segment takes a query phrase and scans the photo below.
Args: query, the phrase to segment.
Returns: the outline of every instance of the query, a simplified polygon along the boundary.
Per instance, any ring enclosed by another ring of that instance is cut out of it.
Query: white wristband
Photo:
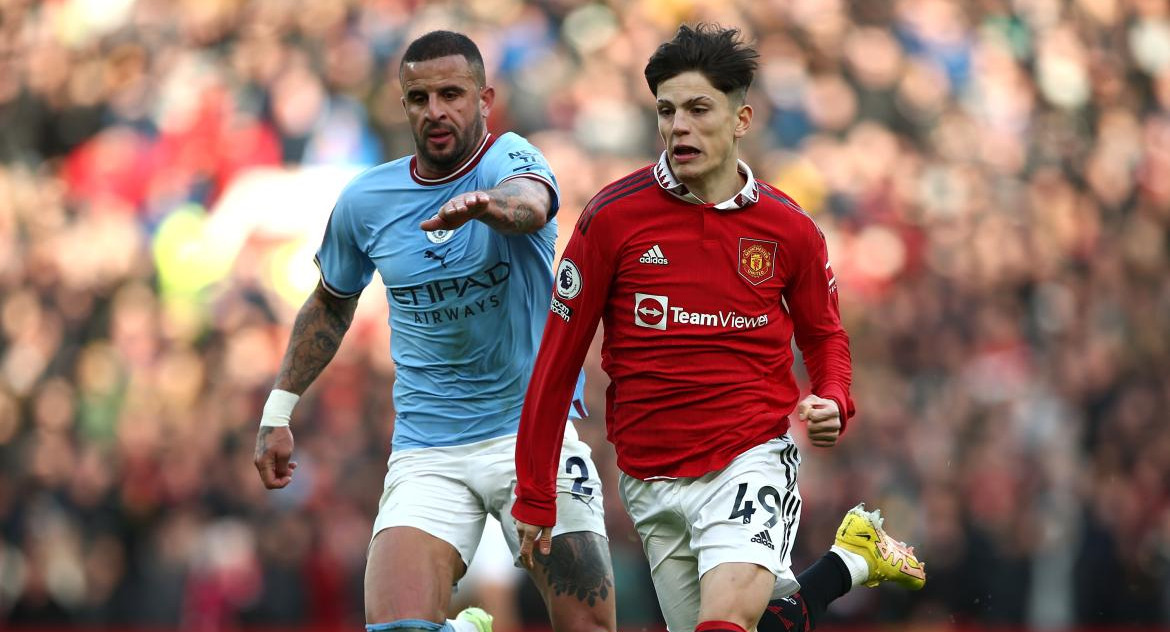
[[[290,418],[294,407],[299,400],[300,396],[289,391],[274,389],[271,393],[264,407],[260,427],[289,427]]]

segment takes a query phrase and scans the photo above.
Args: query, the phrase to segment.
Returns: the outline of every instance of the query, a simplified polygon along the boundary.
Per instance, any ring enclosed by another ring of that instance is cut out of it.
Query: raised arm
[[[358,297],[341,298],[333,295],[320,282],[298,313],[273,390],[265,406],[255,445],[254,462],[264,486],[270,489],[283,488],[290,482],[297,463],[291,461],[294,445],[294,439],[288,424],[292,409],[302,393],[317,377],[334,356],[344,335],[352,323]]]
[[[525,234],[535,232],[547,223],[552,202],[552,195],[547,184],[540,180],[529,177],[515,177],[500,183],[497,187],[484,191],[476,191],[460,194],[439,207],[437,216],[422,222],[420,228],[425,231],[444,230],[453,230],[472,220],[478,220],[503,234]]]

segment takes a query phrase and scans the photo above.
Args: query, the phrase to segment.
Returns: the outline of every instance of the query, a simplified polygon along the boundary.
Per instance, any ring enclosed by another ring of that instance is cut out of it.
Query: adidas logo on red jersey
[[[644,264],[669,265],[669,261],[664,255],[658,244],[656,244],[648,250],[639,258],[639,262]]]

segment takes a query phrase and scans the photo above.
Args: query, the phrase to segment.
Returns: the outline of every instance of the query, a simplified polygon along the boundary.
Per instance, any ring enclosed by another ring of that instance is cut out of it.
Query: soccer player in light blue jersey
[[[384,283],[390,311],[391,353],[396,366],[394,443],[368,555],[365,590],[368,632],[490,632],[491,617],[474,608],[448,619],[452,587],[472,560],[488,513],[500,519],[514,557],[519,549],[511,511],[515,481],[514,450],[519,418],[550,300],[559,192],[553,174],[541,153],[521,136],[488,132],[486,122],[495,96],[476,45],[463,34],[435,30],[409,44],[398,72],[417,153],[367,170],[348,185],[337,200],[316,259],[322,279],[299,313],[257,437],[255,463],[266,488],[284,488],[294,475],[293,437],[287,423],[297,399],[329,362],[350,325],[359,295],[377,269]],[[528,569],[544,597],[556,632],[614,632],[616,628],[612,572],[605,535],[600,483],[587,446],[570,426],[562,445],[557,528],[550,551]]]

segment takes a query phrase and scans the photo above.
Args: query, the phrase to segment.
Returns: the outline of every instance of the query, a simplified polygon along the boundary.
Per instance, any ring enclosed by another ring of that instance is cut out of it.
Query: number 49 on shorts
[[[777,524],[780,518],[780,494],[775,488],[769,485],[764,485],[759,488],[755,498],[771,515],[770,519],[765,523],[766,527],[770,528]],[[742,517],[743,524],[748,524],[757,510],[752,499],[745,500],[749,487],[748,483],[740,483],[732,509],[728,519],[732,520]]]

